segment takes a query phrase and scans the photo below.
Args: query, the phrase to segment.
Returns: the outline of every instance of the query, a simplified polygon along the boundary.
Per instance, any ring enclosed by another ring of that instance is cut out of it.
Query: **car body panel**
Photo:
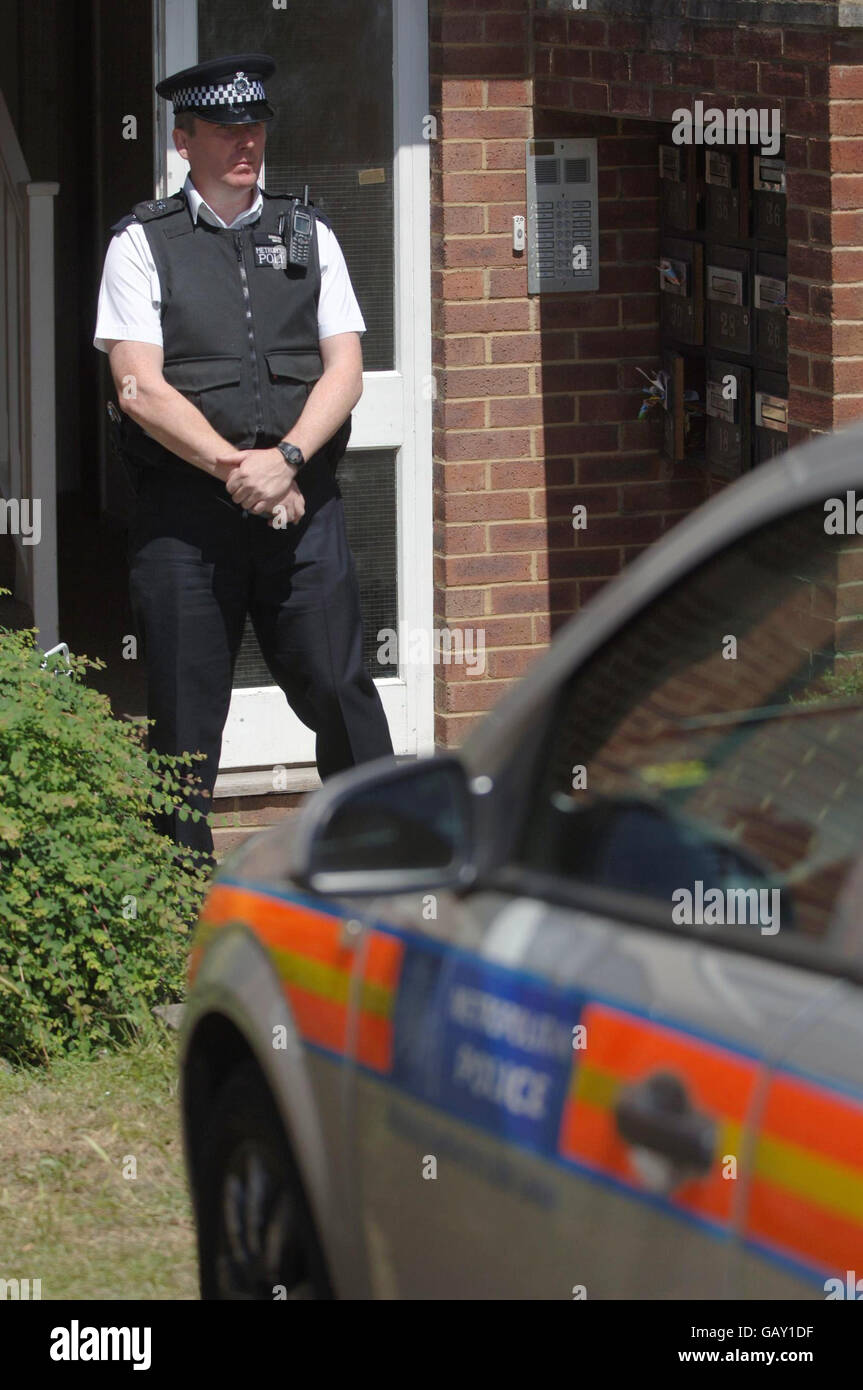
[[[318,1137],[298,1147],[324,1243],[341,1291],[365,1286],[349,1273],[355,1261],[366,1264],[369,1292],[378,1297],[572,1297],[573,1287],[599,1298],[706,1297],[817,1297],[841,1250],[849,1253],[863,1236],[853,1193],[841,1229],[828,1223],[818,1184],[817,1135],[796,1184],[810,1182],[805,1230],[789,1220],[787,1124],[800,1098],[844,1122],[857,1103],[833,1088],[770,1066],[771,1039],[781,1046],[794,1019],[804,1020],[836,996],[833,983],[775,963],[679,943],[593,917],[492,895],[438,901],[433,931],[427,935],[404,925],[422,914],[422,903],[404,894],[383,922],[384,900],[345,902],[322,913],[308,896],[235,881],[217,884],[196,950],[221,929],[234,953],[240,920],[256,931],[280,984],[280,1002],[232,1013],[255,1047],[291,1132]],[[721,1167],[660,1197],[645,1186],[639,1164],[615,1130],[612,1107],[619,1087],[659,1068],[674,1071],[717,1125],[717,1157],[736,1157],[743,1171],[756,1153],[754,1182],[723,1178]],[[529,1048],[465,1020],[465,1000],[504,1003],[511,1019],[534,1030]],[[471,1089],[481,1072],[462,1065],[466,1052],[522,1074],[508,1099]],[[304,1060],[272,1050],[272,1029],[283,1025],[286,999]],[[210,942],[200,967],[223,979],[228,960]],[[589,1054],[571,1046],[576,1026],[587,1028]],[[423,1179],[429,1157],[439,1165],[435,1180]],[[350,1127],[340,1132],[339,1109]]]
[[[549,651],[469,735],[457,754],[469,779],[483,778],[486,794],[474,798],[478,883],[475,891],[325,899],[299,890],[291,877],[295,853],[321,803],[374,773],[371,763],[331,778],[293,827],[277,826],[247,842],[216,877],[196,940],[186,1042],[211,1007],[230,1012],[261,1062],[293,1141],[339,1293],[381,1297],[561,1297],[648,1298],[823,1298],[825,1278],[863,1267],[863,1093],[860,1089],[861,986],[817,964],[806,970],[783,944],[770,959],[743,936],[716,943],[493,886],[484,871],[502,862],[546,718],[564,680],[656,596],[697,564],[767,521],[863,481],[863,427],[793,451],[722,493],[634,562],[557,635]],[[714,1126],[716,1160],[708,1176],[655,1187],[664,1174],[620,1138],[614,1109],[623,1090],[661,1070],[681,1079],[694,1108]],[[258,936],[257,965],[235,973],[231,951],[219,955],[218,939],[248,936]],[[488,1031],[488,1019],[506,1017],[529,1029],[532,1047]],[[285,1057],[272,1049],[275,1018],[292,1020],[293,1042]],[[859,940],[859,912],[846,904],[846,927]],[[587,1029],[589,1056],[571,1043],[577,1028]],[[270,980],[262,980],[260,946],[267,953]]]

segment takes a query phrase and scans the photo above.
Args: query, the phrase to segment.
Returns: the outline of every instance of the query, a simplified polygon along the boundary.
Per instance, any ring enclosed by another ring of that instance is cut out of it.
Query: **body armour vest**
[[[143,226],[160,279],[165,380],[190,400],[225,439],[238,448],[270,447],[284,438],[301,414],[310,391],[323,372],[318,337],[317,310],[321,280],[316,231],[312,237],[307,267],[287,266],[285,245],[277,230],[279,217],[290,210],[290,197],[264,193],[260,220],[235,229],[218,228],[200,219],[195,223],[183,192],[166,199],[142,203],[111,229],[117,234],[135,219]],[[122,446],[135,462],[189,468],[124,414]],[[303,470],[297,482],[311,482],[320,465],[335,464],[345,451],[351,419]],[[314,219],[326,220],[313,207]]]

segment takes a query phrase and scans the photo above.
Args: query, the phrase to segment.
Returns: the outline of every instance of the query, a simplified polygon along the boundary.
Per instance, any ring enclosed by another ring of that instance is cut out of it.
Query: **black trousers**
[[[394,751],[379,694],[362,660],[362,629],[356,573],[346,536],[342,499],[331,475],[315,472],[302,521],[277,529],[233,503],[223,484],[189,465],[184,469],[139,469],[135,476],[136,506],[129,538],[130,593],[139,639],[147,664],[150,747],[164,753],[202,752],[206,757],[192,768],[207,795],[189,795],[188,804],[208,812],[218,769],[223,729],[229,708],[233,673],[247,613],[250,617],[267,666],[299,719],[316,733],[316,757],[320,778]],[[159,818],[158,827],[178,844],[213,854],[212,834],[207,820],[183,820],[176,814]],[[325,482],[315,496],[314,477]]]

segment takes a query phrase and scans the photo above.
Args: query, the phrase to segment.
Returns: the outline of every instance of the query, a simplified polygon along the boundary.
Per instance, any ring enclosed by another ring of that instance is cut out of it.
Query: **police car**
[[[857,428],[792,451],[725,490],[635,561],[558,634],[548,651],[456,751],[408,762],[368,763],[329,780],[298,817],[250,839],[214,877],[194,940],[182,1037],[182,1105],[204,1298],[825,1299],[863,1273],[863,430]]]

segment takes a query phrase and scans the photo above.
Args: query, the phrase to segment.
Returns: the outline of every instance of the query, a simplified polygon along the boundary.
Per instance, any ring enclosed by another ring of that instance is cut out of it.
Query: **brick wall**
[[[635,368],[656,366],[658,303],[656,280],[658,200],[656,147],[659,127],[681,105],[778,105],[788,160],[790,443],[863,414],[863,212],[863,48],[863,35],[820,30],[619,19],[589,11],[575,12],[557,0],[431,0],[431,109],[439,124],[432,147],[433,335],[438,398],[435,409],[435,626],[484,628],[488,663],[484,680],[457,666],[437,666],[436,737],[441,744],[457,744],[472,723],[541,652],[556,627],[636,554],[700,501],[710,485],[694,468],[660,462],[656,426],[636,420],[641,378]],[[526,266],[511,251],[512,215],[524,212],[524,139],[531,135],[594,136],[600,141],[600,292],[527,298]],[[570,508],[578,502],[588,505],[588,529],[573,533]]]

